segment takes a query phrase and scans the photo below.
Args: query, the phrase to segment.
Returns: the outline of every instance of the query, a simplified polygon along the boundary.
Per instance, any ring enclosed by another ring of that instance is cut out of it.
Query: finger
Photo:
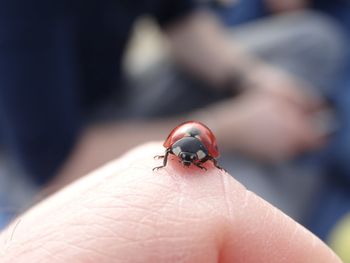
[[[312,88],[310,87],[305,83],[301,81],[300,82],[296,82],[296,85],[290,86],[287,89],[287,94],[289,91],[289,97],[291,102],[295,103],[297,107],[298,107],[305,112],[311,112],[326,108],[328,106],[327,105],[324,100],[318,94],[314,92]]]
[[[247,190],[227,174],[217,169],[209,162],[204,165],[209,171],[204,171],[195,167],[185,168],[171,157],[166,168],[153,173],[152,168],[159,165],[159,161],[153,160],[153,156],[164,151],[158,143],[135,149],[117,161],[113,162],[62,190],[21,216],[0,237],[3,256],[2,262],[100,262],[272,262],[340,262],[324,244],[309,232],[273,207]]]
[[[320,147],[325,143],[327,138],[324,133],[317,129],[313,124],[312,120],[312,116],[296,111],[292,114],[288,120],[289,125],[291,130],[295,135],[297,143],[296,142],[294,151],[298,152],[308,150],[312,150],[316,149]]]

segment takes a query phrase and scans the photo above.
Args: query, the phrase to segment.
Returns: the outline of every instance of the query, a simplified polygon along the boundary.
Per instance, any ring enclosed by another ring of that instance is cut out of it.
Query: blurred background
[[[208,125],[216,134],[221,152],[220,164],[249,189],[260,195],[309,229],[330,245],[346,262],[350,262],[350,61],[348,45],[350,30],[350,2],[346,0],[222,0],[140,1],[106,0],[42,1],[0,0],[0,228],[5,227],[12,218],[41,199],[137,145],[152,140],[164,140],[172,128],[186,120],[199,120]]]

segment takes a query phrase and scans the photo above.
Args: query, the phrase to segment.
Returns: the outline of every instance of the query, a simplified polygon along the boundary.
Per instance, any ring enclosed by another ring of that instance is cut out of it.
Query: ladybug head
[[[172,153],[177,156],[178,156],[183,165],[188,166],[189,166],[193,163],[201,160],[207,157],[208,153],[207,149],[205,147],[201,142],[200,140],[194,137],[184,137],[173,144],[172,149]]]
[[[186,166],[190,166],[191,163],[195,162],[198,158],[196,154],[196,153],[185,152],[181,152],[179,156],[178,156],[181,160],[182,164]]]

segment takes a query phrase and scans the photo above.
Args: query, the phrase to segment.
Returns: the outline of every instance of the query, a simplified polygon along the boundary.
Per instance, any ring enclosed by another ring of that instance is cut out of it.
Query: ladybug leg
[[[212,161],[215,167],[223,171],[227,172],[225,169],[218,165],[218,163],[216,159],[210,156],[208,156],[202,160],[201,163],[203,163],[209,160]]]
[[[223,171],[227,172],[225,169],[218,165],[218,163],[216,159],[214,158],[210,158],[210,159],[213,163],[215,167]]]
[[[166,156],[164,155],[158,155],[154,156],[154,159],[158,160],[161,159],[162,159]]]
[[[163,164],[164,165],[153,168],[153,171],[157,170],[166,166],[167,164],[168,156],[171,150],[169,149],[167,149],[164,156],[159,156],[158,160],[159,158],[163,158]]]

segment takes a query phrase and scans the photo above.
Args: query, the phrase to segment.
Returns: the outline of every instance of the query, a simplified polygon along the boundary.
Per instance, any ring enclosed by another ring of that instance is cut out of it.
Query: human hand
[[[159,144],[148,144],[132,151],[117,161],[113,162],[72,184],[34,207],[14,221],[12,225],[0,234],[0,255],[3,263],[78,262],[109,262],[245,262],[311,262],[326,263],[341,262],[329,248],[308,231],[268,203],[247,190],[229,175],[213,167],[211,163],[207,163],[208,172],[194,167],[185,168],[176,161],[170,160],[166,168],[153,172],[152,168],[160,164],[152,157],[165,151]]]
[[[323,130],[319,129],[316,124],[314,115],[303,111],[285,101],[272,96],[267,96],[263,93],[253,93],[241,96],[238,100],[230,99],[205,109],[202,113],[199,113],[196,117],[209,125],[214,131],[217,136],[219,143],[224,150],[233,150],[263,161],[280,161],[291,158],[300,153],[316,149],[324,144],[326,138]]]

